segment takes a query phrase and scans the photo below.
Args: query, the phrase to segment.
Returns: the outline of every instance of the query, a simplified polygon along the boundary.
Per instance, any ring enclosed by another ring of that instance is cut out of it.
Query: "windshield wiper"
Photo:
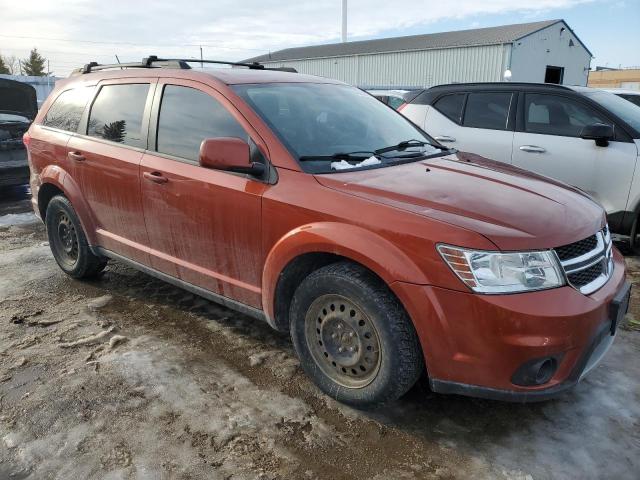
[[[330,155],[307,155],[299,157],[299,161],[322,161],[345,160],[366,160],[366,159],[376,155],[376,152],[370,151],[355,151],[353,152],[340,152]]]
[[[411,147],[417,147],[421,146],[428,145],[438,148],[437,146],[425,141],[418,140],[414,139],[403,141],[395,145],[390,146],[378,149],[373,152],[376,154],[380,154],[393,151],[400,150],[404,150]]]

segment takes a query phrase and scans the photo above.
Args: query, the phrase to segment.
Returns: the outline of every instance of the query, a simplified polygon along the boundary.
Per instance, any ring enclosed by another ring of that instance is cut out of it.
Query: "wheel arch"
[[[393,292],[391,285],[395,281],[406,281],[418,283],[428,283],[424,275],[408,256],[392,243],[370,231],[360,227],[332,222],[323,222],[298,227],[281,238],[273,247],[267,256],[262,281],[262,294],[263,308],[271,326],[281,331],[289,331],[289,307],[295,290],[301,281],[312,272],[328,264],[346,260],[359,265],[370,271]]]
[[[44,168],[40,174],[40,183],[37,193],[37,197],[38,209],[42,220],[45,221],[47,207],[50,201],[55,195],[62,194],[70,201],[79,218],[88,241],[90,245],[94,245],[96,241],[96,222],[87,203],[84,198],[78,185],[68,172],[59,166],[55,165],[51,165]]]

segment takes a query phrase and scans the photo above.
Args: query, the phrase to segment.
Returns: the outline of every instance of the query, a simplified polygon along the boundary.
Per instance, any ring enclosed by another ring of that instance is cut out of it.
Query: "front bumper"
[[[570,287],[514,295],[481,295],[429,286],[419,286],[396,282],[393,288],[412,318],[422,345],[432,389],[437,392],[458,394],[509,401],[538,401],[554,397],[572,387],[596,365],[613,342],[617,325],[612,327],[626,312],[613,316],[618,304],[627,305],[622,299],[628,299],[628,285],[625,281],[624,262],[617,250],[614,254],[614,271],[610,280],[599,290],[587,296]],[[529,386],[516,385],[512,381],[515,372],[525,363],[545,357],[558,358],[557,369],[549,381],[541,385]]]

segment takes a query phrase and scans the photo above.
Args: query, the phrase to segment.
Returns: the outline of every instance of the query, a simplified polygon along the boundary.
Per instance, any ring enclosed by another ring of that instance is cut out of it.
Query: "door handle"
[[[143,175],[144,178],[152,182],[160,184],[166,183],[168,182],[168,178],[164,177],[161,173],[157,172],[144,172]]]
[[[453,137],[449,136],[436,136],[435,139],[436,140],[440,142],[454,142],[457,140]]]
[[[544,153],[547,151],[544,148],[532,145],[523,145],[518,148],[522,151],[533,153]]]
[[[68,154],[68,158],[71,160],[79,162],[81,161],[85,161],[87,159],[79,152],[69,152]]]

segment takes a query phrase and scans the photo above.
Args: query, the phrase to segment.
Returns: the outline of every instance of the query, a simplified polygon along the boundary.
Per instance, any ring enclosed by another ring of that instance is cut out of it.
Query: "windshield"
[[[632,127],[636,132],[635,138],[640,138],[640,107],[614,94],[600,90],[592,90],[594,91],[583,92],[585,96],[589,97],[619,117]]]
[[[329,172],[357,168],[377,168],[403,161],[415,160],[430,155],[443,154],[443,147],[434,147],[432,139],[402,116],[363,91],[347,85],[302,83],[281,83],[277,84],[236,85],[234,89],[266,122],[300,163],[304,170],[311,173]],[[392,148],[408,141],[399,148]],[[378,153],[382,148],[386,151]]]

